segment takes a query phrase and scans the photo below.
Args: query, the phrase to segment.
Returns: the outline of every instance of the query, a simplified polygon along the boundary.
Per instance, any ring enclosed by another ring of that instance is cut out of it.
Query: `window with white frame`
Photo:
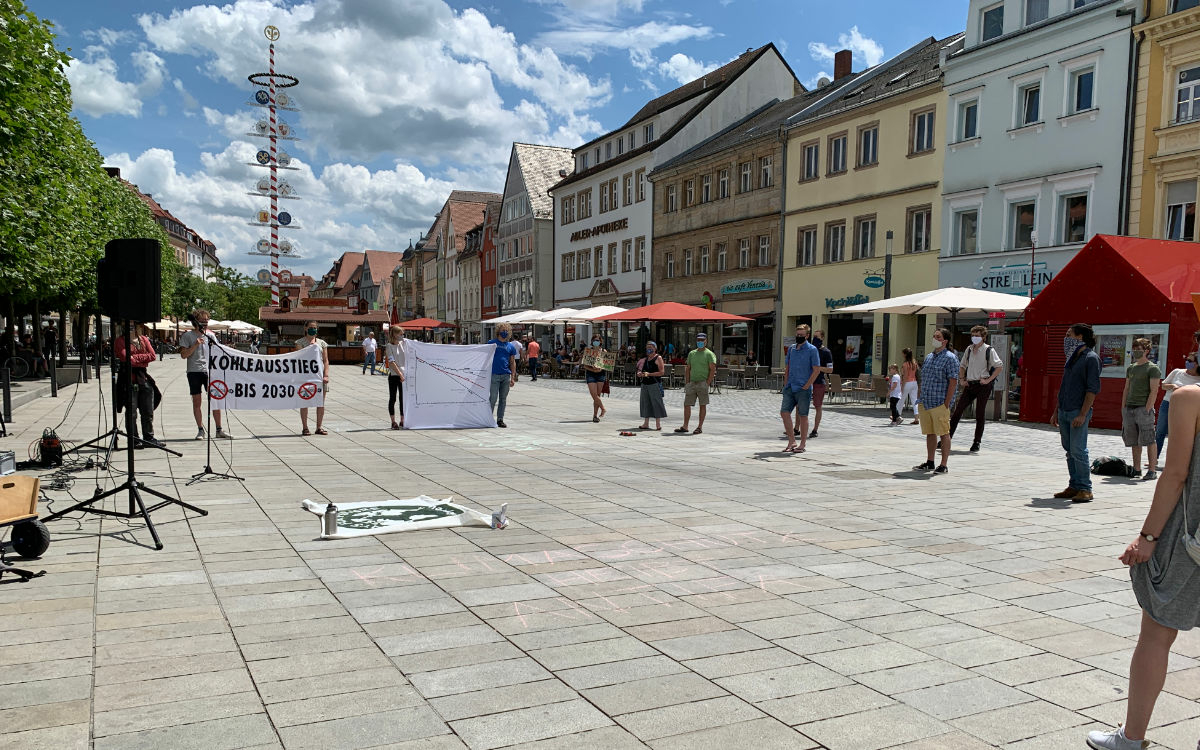
[[[587,219],[592,215],[591,204],[591,189],[587,189],[577,194],[577,206],[576,211],[578,219]]]
[[[879,135],[878,126],[870,126],[859,131],[859,138],[858,167],[874,165],[878,162],[878,141]]]
[[[684,249],[683,254],[684,259],[683,274],[685,276],[689,276],[693,275],[693,251],[690,249]]]
[[[608,246],[608,273],[612,275],[617,273],[617,261],[618,257],[617,248],[618,248],[617,243],[610,243]]]
[[[840,135],[830,137],[829,142],[828,173],[833,174],[844,173],[847,169],[847,137],[844,133]]]
[[[594,160],[597,165],[601,164],[601,146],[596,146],[594,150]]]
[[[1040,122],[1041,118],[1040,98],[1041,94],[1041,80],[1019,86],[1017,90],[1017,98],[1016,127],[1022,127]]]
[[[624,143],[624,135],[618,137],[617,144],[617,154],[621,155],[625,152]]]
[[[1074,114],[1090,110],[1095,107],[1095,66],[1088,66],[1069,71],[1068,98],[1068,114]]]
[[[911,126],[910,153],[915,154],[925,153],[934,149],[934,135],[935,113],[934,109],[913,114]]]
[[[596,246],[594,250],[594,276],[598,278],[602,276],[604,271],[604,246]]]
[[[907,212],[905,253],[916,253],[928,251],[931,247],[932,219],[932,208],[927,206],[909,208]]]
[[[748,268],[750,264],[750,242],[749,238],[739,239],[739,268]]]
[[[957,255],[974,254],[978,252],[978,240],[979,208],[974,208],[956,211],[953,216],[953,225],[954,231],[952,252]]]
[[[645,168],[635,171],[635,178],[637,185],[637,195],[636,200],[639,202],[646,200],[646,179]]]
[[[684,206],[689,207],[695,204],[695,179],[689,179],[685,181],[685,199]]]
[[[561,199],[561,220],[563,224],[568,224],[574,222],[574,196],[567,196]]]
[[[622,271],[627,273],[632,271],[633,263],[633,249],[632,240],[623,240],[622,247]]]
[[[743,162],[740,167],[740,193],[749,192],[752,188],[752,182],[753,164],[750,162]]]
[[[586,151],[579,156],[580,160],[579,165],[580,171],[588,169],[589,165],[589,155]]]
[[[699,272],[702,274],[707,274],[710,270],[710,251],[708,246],[702,246],[698,249],[699,257]]]
[[[712,200],[712,174],[704,174],[701,179],[701,202],[707,203]]]
[[[876,216],[868,216],[855,219],[854,259],[872,258],[875,254],[876,230]]]
[[[632,205],[634,201],[633,184],[633,178],[632,174],[627,174],[623,176],[624,198],[624,205],[627,206]]]
[[[720,169],[718,176],[718,199],[723,199],[729,197],[729,168]]]
[[[600,193],[600,200],[599,211],[602,215],[610,210],[609,199],[609,193],[607,188],[607,184],[601,186]]]
[[[845,237],[846,227],[844,221],[826,225],[826,236],[825,259],[825,263],[833,263],[845,261]]]
[[[677,186],[673,184],[667,186],[666,193],[666,206],[665,208],[666,212],[675,212],[678,208]]]
[[[647,124],[643,128],[643,143],[649,143],[654,140],[654,125],[652,122]]]
[[[1060,204],[1061,226],[1060,240],[1062,244],[1080,243],[1086,241],[1087,237],[1088,215],[1088,192],[1060,196],[1059,200]]]
[[[646,242],[645,237],[639,237],[635,240],[637,251],[637,270],[642,270],[646,268]]]
[[[1165,239],[1191,241],[1195,239],[1195,220],[1197,185],[1196,180],[1187,180],[1166,184],[1165,191],[1166,214],[1165,219]]]
[[[619,180],[615,178],[609,182],[610,204],[610,210],[616,210],[619,206]]]
[[[817,250],[818,242],[816,226],[801,227],[798,231],[796,266],[811,266],[816,264]]]
[[[771,256],[770,249],[770,239],[769,235],[760,235],[758,238],[758,267],[765,267],[771,265],[770,260]]]
[[[957,107],[957,127],[956,138],[959,142],[979,137],[979,99],[975,98],[958,102]]]
[[[773,156],[770,155],[759,158],[759,187],[764,188],[772,186],[773,182]]]
[[[577,253],[578,262],[577,267],[578,278],[582,279],[591,277],[591,261],[592,253],[590,249],[585,249]]]
[[[725,243],[717,243],[717,272],[727,271],[727,248]]]
[[[636,147],[636,131],[631,130],[628,135],[628,139],[629,149],[632,150]]]
[[[1009,213],[1010,247],[1014,249],[1027,249],[1033,247],[1033,237],[1036,227],[1036,201],[1031,199],[1025,199],[1009,204]]]
[[[1200,118],[1200,66],[1179,71],[1177,76],[1175,122],[1185,122]]]
[[[665,278],[674,278],[675,274],[675,267],[674,252],[670,251],[665,254]]]
[[[610,160],[612,157],[612,142],[610,141],[605,143],[604,147],[605,151],[605,160]]]
[[[1024,23],[1026,26],[1046,20],[1049,14],[1049,0],[1025,0],[1025,16]]]
[[[1004,4],[1001,3],[985,8],[981,12],[981,41],[987,41],[1003,34],[1004,18]]]
[[[813,180],[819,178],[819,143],[814,142],[805,146],[803,153],[803,164],[801,176],[801,180]]]
[[[574,253],[566,253],[562,256],[561,263],[561,280],[565,282],[574,280]],[[509,304],[511,307],[511,295],[509,294],[510,299]],[[504,287],[508,287],[507,281]]]

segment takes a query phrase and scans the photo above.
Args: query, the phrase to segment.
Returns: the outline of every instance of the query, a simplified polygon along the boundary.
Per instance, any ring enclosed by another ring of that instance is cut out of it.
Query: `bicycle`
[[[18,356],[12,357],[4,361],[3,366],[9,369],[11,379],[15,380],[24,378],[28,376],[30,371],[30,364],[23,358]]]

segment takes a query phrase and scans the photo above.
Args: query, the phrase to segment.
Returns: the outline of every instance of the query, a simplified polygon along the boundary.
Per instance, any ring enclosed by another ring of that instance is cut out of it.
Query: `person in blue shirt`
[[[809,434],[808,425],[808,417],[813,395],[813,384],[822,371],[819,350],[813,344],[808,342],[810,327],[806,324],[800,324],[796,329],[795,344],[787,350],[785,365],[785,381],[780,412],[788,442],[785,453],[803,453],[806,449],[806,441]],[[799,429],[794,431],[791,411],[798,411]],[[798,446],[795,440],[797,433],[801,439]]]
[[[507,323],[502,323],[497,326],[496,337],[486,342],[495,345],[491,375],[489,400],[492,409],[496,409],[496,419],[497,427],[506,428],[504,417],[507,396],[511,388],[515,383],[517,349],[511,342],[511,326]]]
[[[1092,327],[1084,324],[1074,324],[1067,329],[1064,341],[1065,368],[1057,398],[1057,407],[1051,416],[1051,425],[1059,428],[1061,445],[1066,453],[1070,485],[1064,490],[1054,494],[1054,498],[1069,499],[1073,502],[1090,502],[1093,498],[1087,438],[1094,400],[1101,390],[1101,361],[1094,349],[1096,342]]]
[[[944,474],[948,472],[947,464],[951,445],[951,414],[950,410],[957,388],[960,365],[959,360],[950,349],[950,335],[945,329],[936,329],[932,337],[933,351],[927,356],[920,370],[920,411],[918,415],[922,433],[926,436],[927,461],[912,468],[916,471]],[[940,441],[941,461],[935,467],[934,458]]]

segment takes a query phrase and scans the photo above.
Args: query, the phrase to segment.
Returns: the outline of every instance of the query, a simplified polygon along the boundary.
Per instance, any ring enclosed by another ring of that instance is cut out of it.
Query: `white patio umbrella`
[[[491,325],[502,323],[519,323],[543,315],[542,311],[536,310],[527,310],[500,317],[483,321],[484,324]]]
[[[956,328],[958,313],[1021,312],[1031,303],[1030,298],[1011,294],[960,287],[948,287],[840,308],[833,311],[839,313],[873,312],[911,315],[941,312],[951,313],[951,328]]]
[[[551,325],[568,320],[572,316],[580,312],[576,308],[562,307],[541,314],[535,317],[524,319],[518,322],[526,324]]]
[[[210,331],[223,332],[227,332],[231,330],[231,327],[228,321],[214,320],[210,320],[207,329]]]
[[[597,318],[616,313],[624,312],[626,308],[608,305],[603,305],[582,309],[576,314],[566,319],[566,322],[573,323],[591,323]]]

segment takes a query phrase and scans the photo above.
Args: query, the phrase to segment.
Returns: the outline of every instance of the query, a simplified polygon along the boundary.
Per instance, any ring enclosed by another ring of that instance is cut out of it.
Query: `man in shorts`
[[[806,324],[800,324],[795,330],[795,344],[787,350],[785,362],[785,375],[780,414],[789,443],[783,452],[790,453],[801,453],[806,450],[805,446],[808,435],[808,416],[813,396],[813,386],[821,371],[820,354],[816,346],[808,342],[810,327]],[[793,431],[792,410],[797,411],[797,429]],[[798,434],[801,444],[796,445],[795,438]]]
[[[674,429],[676,433],[688,433],[692,405],[699,403],[699,417],[696,429],[692,434],[701,434],[706,414],[706,408],[709,402],[709,389],[716,374],[716,356],[707,346],[707,337],[705,333],[698,333],[696,337],[696,348],[689,352],[686,360],[684,377],[685,385],[684,418],[682,427]]]
[[[1152,345],[1147,338],[1138,338],[1133,341],[1132,352],[1134,363],[1127,368],[1123,398],[1122,421],[1122,436],[1125,447],[1132,448],[1134,476],[1141,476],[1142,447],[1147,449],[1148,466],[1145,480],[1157,479],[1157,449],[1155,415],[1155,404],[1162,376],[1160,368],[1148,358]]]
[[[180,356],[186,360],[186,373],[193,405],[193,413],[198,429],[196,440],[205,439],[204,421],[201,394],[208,386],[208,357],[207,326],[210,320],[209,311],[199,308],[192,315],[193,330],[185,332],[180,338]],[[222,429],[222,415],[220,409],[212,409],[212,415],[216,425],[216,437],[221,438],[231,437]]]
[[[931,471],[938,475],[948,473],[947,463],[951,445],[950,430],[951,414],[950,409],[957,387],[960,364],[957,357],[949,349],[949,335],[944,329],[936,329],[932,338],[933,351],[926,357],[920,372],[920,400],[921,408],[918,415],[922,433],[926,436],[927,450],[927,461],[914,467],[914,471]],[[935,467],[934,458],[940,439],[941,463]]]

